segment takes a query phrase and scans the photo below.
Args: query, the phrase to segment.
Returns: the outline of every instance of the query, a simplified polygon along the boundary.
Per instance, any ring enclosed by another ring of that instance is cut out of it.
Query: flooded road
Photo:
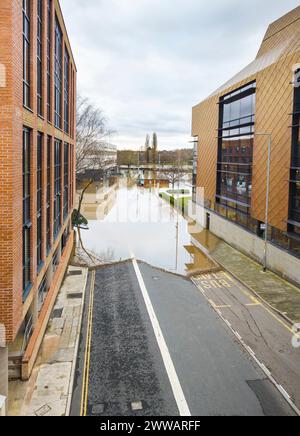
[[[133,257],[146,262],[154,266],[176,273],[185,275],[195,270],[207,270],[215,266],[213,262],[196,247],[192,240],[204,231],[192,222],[188,222],[177,209],[175,209],[159,196],[161,190],[157,188],[150,188],[138,187],[134,178],[122,177],[116,179],[106,187],[93,185],[89,189],[85,195],[81,213],[89,220],[89,230],[81,230],[81,236],[84,247],[96,255],[105,262],[124,260]]]

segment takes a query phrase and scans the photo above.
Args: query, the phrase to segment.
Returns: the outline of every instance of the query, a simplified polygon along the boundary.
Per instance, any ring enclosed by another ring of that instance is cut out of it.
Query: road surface
[[[245,349],[216,311],[216,306],[222,306],[229,311],[230,301],[218,301],[216,293],[208,296],[215,298],[213,305],[203,289],[202,277],[198,278],[197,286],[186,279],[154,268],[144,263],[128,261],[117,265],[107,266],[92,272],[89,278],[71,413],[73,415],[114,416],[236,416],[295,415],[294,411],[255,360]],[[235,298],[228,295],[228,288],[224,286],[228,298]]]

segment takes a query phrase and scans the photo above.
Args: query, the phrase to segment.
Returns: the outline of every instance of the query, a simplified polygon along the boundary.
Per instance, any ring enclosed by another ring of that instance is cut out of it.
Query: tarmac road
[[[146,264],[129,261],[95,270],[90,275],[82,330],[71,415],[115,416],[174,416],[179,415],[206,416],[235,416],[294,415],[294,412],[281,394],[219,316],[205,295],[190,280],[156,269]]]

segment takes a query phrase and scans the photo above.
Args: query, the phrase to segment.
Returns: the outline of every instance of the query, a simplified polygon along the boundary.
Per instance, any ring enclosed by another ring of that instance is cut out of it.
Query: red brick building
[[[26,379],[30,374],[61,282],[73,248],[73,233],[71,225],[71,216],[73,208],[75,183],[75,124],[76,68],[58,0],[5,0],[0,3],[0,269],[0,325],[5,326],[7,347],[0,340],[0,394],[7,395],[7,359],[11,363],[20,361],[20,375]]]

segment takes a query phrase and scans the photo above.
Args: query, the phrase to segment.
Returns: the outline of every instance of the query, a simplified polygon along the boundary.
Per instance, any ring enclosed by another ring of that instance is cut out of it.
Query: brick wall
[[[63,47],[67,47],[70,57],[70,114],[70,133],[66,133],[47,121],[47,0],[43,1],[43,20],[42,79],[43,117],[37,116],[37,0],[31,0],[31,49],[30,64],[31,79],[30,98],[31,102],[30,110],[23,108],[23,73],[22,0],[7,0],[0,3],[0,62],[5,68],[5,76],[3,80],[3,68],[0,64],[0,231],[0,322],[5,324],[9,343],[13,341],[32,302],[52,257],[59,240],[55,241],[47,258],[46,251],[46,182],[47,178],[46,157],[47,135],[51,136],[52,145],[56,138],[71,145],[70,150],[75,151],[75,128],[76,68],[58,0],[52,0],[51,89],[51,122],[54,118],[54,24],[56,15],[63,33]],[[22,298],[23,291],[22,274],[22,200],[23,196],[22,175],[22,136],[23,126],[31,128],[31,219],[32,223],[31,234],[31,281],[33,286],[24,304]],[[43,133],[43,160],[42,183],[43,187],[42,200],[43,217],[42,224],[42,257],[45,265],[38,274],[36,253],[37,237],[37,194],[37,132]],[[51,229],[53,228],[54,161],[52,148],[51,169]],[[70,184],[75,188],[75,156],[72,157],[73,167],[68,168]],[[61,222],[63,231],[70,223],[74,196],[74,192],[71,196],[69,215],[65,223]],[[61,179],[63,184],[63,158]],[[61,202],[63,206],[63,189]],[[51,230],[51,235],[53,242],[53,230]]]
[[[22,314],[22,247],[21,243],[22,239],[22,76],[22,0],[8,0],[0,4],[0,61],[5,74],[4,87],[0,87],[0,263],[1,267],[0,282],[0,322],[5,324],[9,340],[13,339],[19,327]]]

